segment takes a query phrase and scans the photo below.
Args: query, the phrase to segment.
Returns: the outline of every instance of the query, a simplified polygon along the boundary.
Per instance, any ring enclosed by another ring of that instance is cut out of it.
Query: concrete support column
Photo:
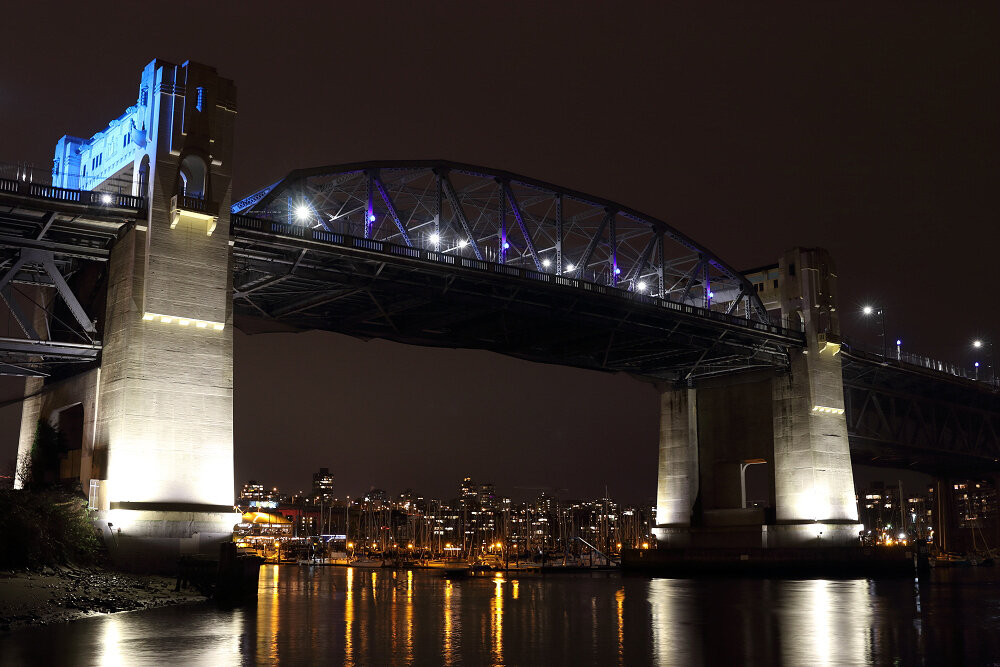
[[[940,551],[948,551],[955,548],[957,542],[958,532],[957,510],[956,510],[953,479],[949,477],[943,477],[935,480],[935,493],[936,499],[934,526],[935,533],[934,542]]]
[[[818,352],[792,351],[791,373],[774,382],[774,430],[776,517],[779,522],[858,521],[858,515],[848,441],[839,357]]]
[[[657,529],[653,531],[659,540],[668,539],[669,528],[686,530],[690,526],[692,509],[698,493],[698,445],[697,392],[693,389],[671,389],[661,393],[660,432],[656,516]]]

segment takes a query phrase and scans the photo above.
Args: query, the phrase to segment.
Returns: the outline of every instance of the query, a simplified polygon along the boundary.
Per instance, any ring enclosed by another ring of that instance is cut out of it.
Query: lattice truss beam
[[[940,454],[948,454],[952,463],[956,456],[976,465],[1000,471],[1000,396],[978,386],[964,386],[961,381],[950,383],[939,378],[928,378],[891,372],[876,365],[854,361],[847,369],[844,386],[846,415],[853,451],[858,450],[857,462],[892,465],[897,464],[931,472],[943,461]]]
[[[24,193],[0,179],[0,342],[0,374],[44,376],[63,364],[92,363],[99,358],[101,346],[97,323],[105,289],[101,282],[110,247],[122,225],[137,215],[130,200],[126,209],[116,198],[107,204],[81,202],[77,192],[42,187],[38,192]]]
[[[294,171],[286,178],[234,205],[233,212],[290,224],[531,269],[578,279],[765,322],[768,316],[758,296],[746,279],[713,253],[664,222],[615,203],[506,172],[450,162],[420,162],[370,163]]]

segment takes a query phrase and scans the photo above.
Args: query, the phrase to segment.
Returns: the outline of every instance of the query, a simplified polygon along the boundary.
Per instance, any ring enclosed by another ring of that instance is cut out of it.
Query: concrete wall
[[[749,459],[764,459],[769,482],[768,499],[774,507],[773,462],[773,440],[771,411],[771,391],[772,373],[730,377],[722,382],[706,383],[697,389],[698,403],[698,433],[701,509],[705,511],[740,508],[742,504],[740,476],[740,462]]]
[[[40,378],[27,378],[22,414],[18,450],[18,462],[27,456],[33,443],[38,421],[43,418],[58,427],[58,411],[79,404],[83,407],[83,424],[79,463],[72,476],[80,480],[82,492],[87,493],[92,475],[96,434],[95,429],[97,402],[97,388],[100,376],[100,369],[93,369],[74,377],[44,385]]]

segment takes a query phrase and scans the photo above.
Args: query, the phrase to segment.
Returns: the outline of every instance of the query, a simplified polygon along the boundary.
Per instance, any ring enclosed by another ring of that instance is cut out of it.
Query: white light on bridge
[[[436,245],[438,244],[440,240],[440,236],[436,233],[432,233],[430,236],[430,240],[432,244]]]
[[[468,245],[468,241],[467,240],[463,238],[458,241],[458,247],[460,248],[464,248]]]
[[[636,286],[637,291],[641,292],[645,292],[647,288],[647,284],[643,281],[640,281]]]
[[[566,271],[569,272],[573,271],[575,269],[575,265],[574,267],[573,263],[568,263],[566,266]]]
[[[982,341],[977,339],[973,341],[973,347],[978,349],[982,347],[983,346],[983,342]]]
[[[813,412],[817,412],[833,414],[844,414],[845,410],[842,408],[837,408],[815,405],[814,405],[812,409]]]
[[[544,259],[543,259],[541,263],[542,263],[543,267],[548,268],[550,267],[552,263],[550,259],[546,258]]]
[[[101,195],[100,200],[102,204],[107,205],[111,204],[112,202],[112,197],[109,193],[105,193]]]
[[[863,314],[867,316],[872,314],[874,311],[873,307],[869,306],[864,306],[863,309]]]
[[[176,324],[186,327],[194,324],[196,328],[203,329],[211,328],[217,331],[224,330],[224,323],[171,316],[147,312],[141,317],[145,321],[153,321],[157,320],[164,324]]]
[[[304,220],[310,217],[310,210],[308,206],[304,205],[299,205],[295,210],[295,215],[297,220]]]

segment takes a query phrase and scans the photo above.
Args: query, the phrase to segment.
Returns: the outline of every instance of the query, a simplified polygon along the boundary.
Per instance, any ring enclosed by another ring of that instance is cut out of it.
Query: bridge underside
[[[299,329],[329,330],[363,338],[381,338],[416,345],[485,349],[529,360],[610,371],[624,371],[673,381],[754,367],[787,365],[784,345],[799,343],[796,336],[773,326],[748,327],[746,320],[569,278],[403,246],[233,216],[235,313]]]
[[[106,290],[105,269],[111,247],[127,220],[135,220],[141,208],[141,198],[109,192],[83,192],[58,188],[20,180],[0,178],[0,296],[5,304],[10,324],[0,342],[0,374],[35,376],[71,373],[98,360],[102,349],[100,330]]]
[[[843,354],[844,395],[852,459],[855,464],[908,469],[934,475],[972,475],[1000,470],[1000,395],[979,383],[875,357],[858,352]]]

